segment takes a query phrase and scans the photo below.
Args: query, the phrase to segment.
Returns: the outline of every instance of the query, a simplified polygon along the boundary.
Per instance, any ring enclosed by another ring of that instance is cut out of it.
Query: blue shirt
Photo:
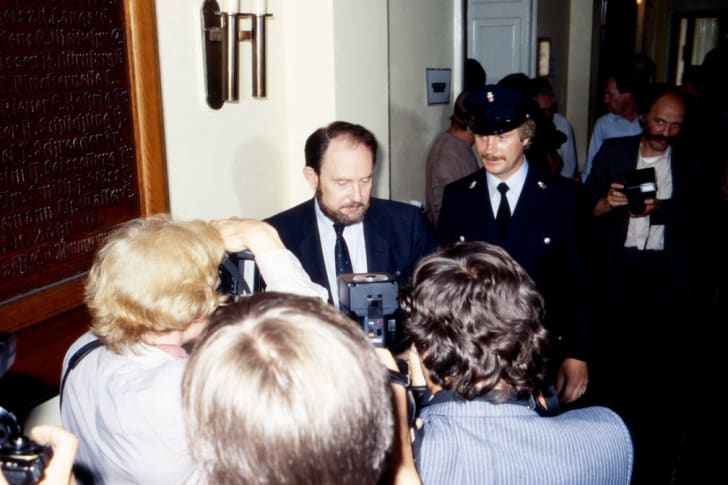
[[[416,458],[417,467],[424,485],[456,484],[460,485],[515,484],[630,484],[633,464],[633,447],[628,429],[617,414],[605,407],[591,407],[569,411],[554,417],[543,417],[529,407],[515,404],[495,404],[480,399],[471,401],[448,401],[431,405],[422,409],[420,416],[423,421],[423,434]]]
[[[587,156],[581,175],[582,182],[586,181],[591,169],[594,158],[605,139],[636,135],[642,133],[642,127],[638,118],[632,121],[610,112],[598,118],[595,124],[589,144]]]

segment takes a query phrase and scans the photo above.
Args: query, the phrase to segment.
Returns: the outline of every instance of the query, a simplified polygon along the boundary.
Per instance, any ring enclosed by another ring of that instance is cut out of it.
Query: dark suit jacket
[[[394,201],[371,198],[370,205],[363,220],[368,272],[385,272],[394,275],[401,286],[409,283],[414,268],[421,258],[428,255],[436,249],[437,245],[435,237],[421,211],[414,206]],[[329,287],[316,219],[314,198],[271,217],[267,221],[277,229],[285,246],[297,256],[313,281],[331,290]]]
[[[531,165],[523,188],[512,216],[504,241],[500,242],[487,187],[486,171],[482,169],[449,185],[445,188],[437,232],[441,244],[463,241],[479,240],[502,246],[529,274],[544,297],[546,308],[545,326],[562,342],[563,357],[572,357],[587,360],[588,322],[586,295],[583,286],[583,264],[581,246],[581,223],[584,218],[578,217],[578,188],[573,181],[538,169]]]
[[[713,218],[717,191],[710,179],[710,173],[706,170],[704,157],[695,145],[686,146],[677,141],[672,147],[670,171],[672,176],[673,193],[670,199],[660,201],[659,207],[650,214],[651,223],[665,225],[664,254],[668,261],[673,282],[684,296],[688,296],[709,282],[705,282],[705,269],[710,263],[706,258],[712,251],[710,242],[713,238],[710,232],[715,224]],[[612,182],[622,182],[628,171],[636,168],[641,135],[606,140],[595,157],[592,170],[584,185],[587,195],[589,214],[599,200],[606,195]],[[611,285],[610,274],[622,265],[620,259],[626,238],[629,220],[629,212],[625,206],[616,208],[592,220],[592,246],[597,278],[608,279],[604,284]]]

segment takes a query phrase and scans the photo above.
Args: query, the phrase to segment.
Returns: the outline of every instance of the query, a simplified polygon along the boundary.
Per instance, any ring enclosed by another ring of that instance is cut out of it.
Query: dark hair
[[[530,90],[533,96],[539,95],[550,96],[554,97],[554,91],[552,86],[550,82],[546,76],[539,76],[531,79],[530,84]]]
[[[318,129],[311,134],[306,141],[305,146],[305,158],[306,166],[312,167],[317,174],[319,174],[322,159],[332,139],[340,137],[344,137],[348,139],[355,145],[362,144],[369,148],[372,154],[373,163],[376,163],[376,157],[378,145],[374,134],[363,126],[343,121],[335,121],[324,127]]]
[[[531,89],[531,79],[524,73],[521,72],[517,73],[511,73],[502,78],[497,84],[499,86],[508,88],[517,92],[526,97],[531,98],[533,97],[533,93]]]
[[[706,69],[701,65],[689,65],[684,68],[681,80],[683,87],[687,85],[692,85],[697,92],[705,93],[707,83],[706,74]]]
[[[469,111],[465,107],[465,101],[470,92],[466,91],[462,91],[458,96],[455,101],[453,109],[453,113],[450,117],[450,120],[453,125],[463,130],[468,130],[468,123],[471,117]]]
[[[634,94],[639,87],[639,82],[636,74],[633,69],[628,66],[617,67],[612,74],[612,76],[619,92],[623,94],[627,93]]]
[[[645,84],[651,83],[656,81],[656,77],[657,69],[656,64],[650,56],[642,52],[632,54],[631,64],[631,68],[634,72],[639,82]]]
[[[545,375],[544,352],[548,344],[548,334],[541,322],[543,315],[543,299],[525,270],[500,247],[482,242],[467,242],[449,246],[422,260],[415,270],[412,287],[402,290],[401,305],[407,316],[405,326],[434,382],[466,399],[472,399],[488,395],[487,399],[497,402],[505,401],[513,392],[519,395],[531,393],[540,387]],[[500,384],[498,391],[494,392],[496,384]]]
[[[464,71],[464,91],[474,91],[485,86],[487,79],[487,74],[480,62],[472,58],[468,58],[465,60]]]

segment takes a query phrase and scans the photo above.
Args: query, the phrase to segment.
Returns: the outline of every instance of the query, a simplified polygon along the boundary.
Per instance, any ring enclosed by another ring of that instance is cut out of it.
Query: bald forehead
[[[668,111],[672,112],[675,115],[679,115],[680,117],[684,117],[685,109],[685,103],[682,97],[675,93],[668,92],[661,95],[657,98],[650,111],[653,114]]]

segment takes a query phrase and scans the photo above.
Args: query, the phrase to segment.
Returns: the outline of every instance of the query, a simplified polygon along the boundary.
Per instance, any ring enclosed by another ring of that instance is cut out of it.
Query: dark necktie
[[[508,185],[502,181],[497,187],[497,188],[501,195],[500,203],[498,209],[496,217],[496,223],[501,241],[503,240],[511,218],[511,210],[506,195],[509,189]]]
[[[342,273],[353,273],[350,257],[345,239],[343,237],[343,231],[345,226],[336,222],[333,226],[336,233],[335,252],[335,268],[337,276]]]

